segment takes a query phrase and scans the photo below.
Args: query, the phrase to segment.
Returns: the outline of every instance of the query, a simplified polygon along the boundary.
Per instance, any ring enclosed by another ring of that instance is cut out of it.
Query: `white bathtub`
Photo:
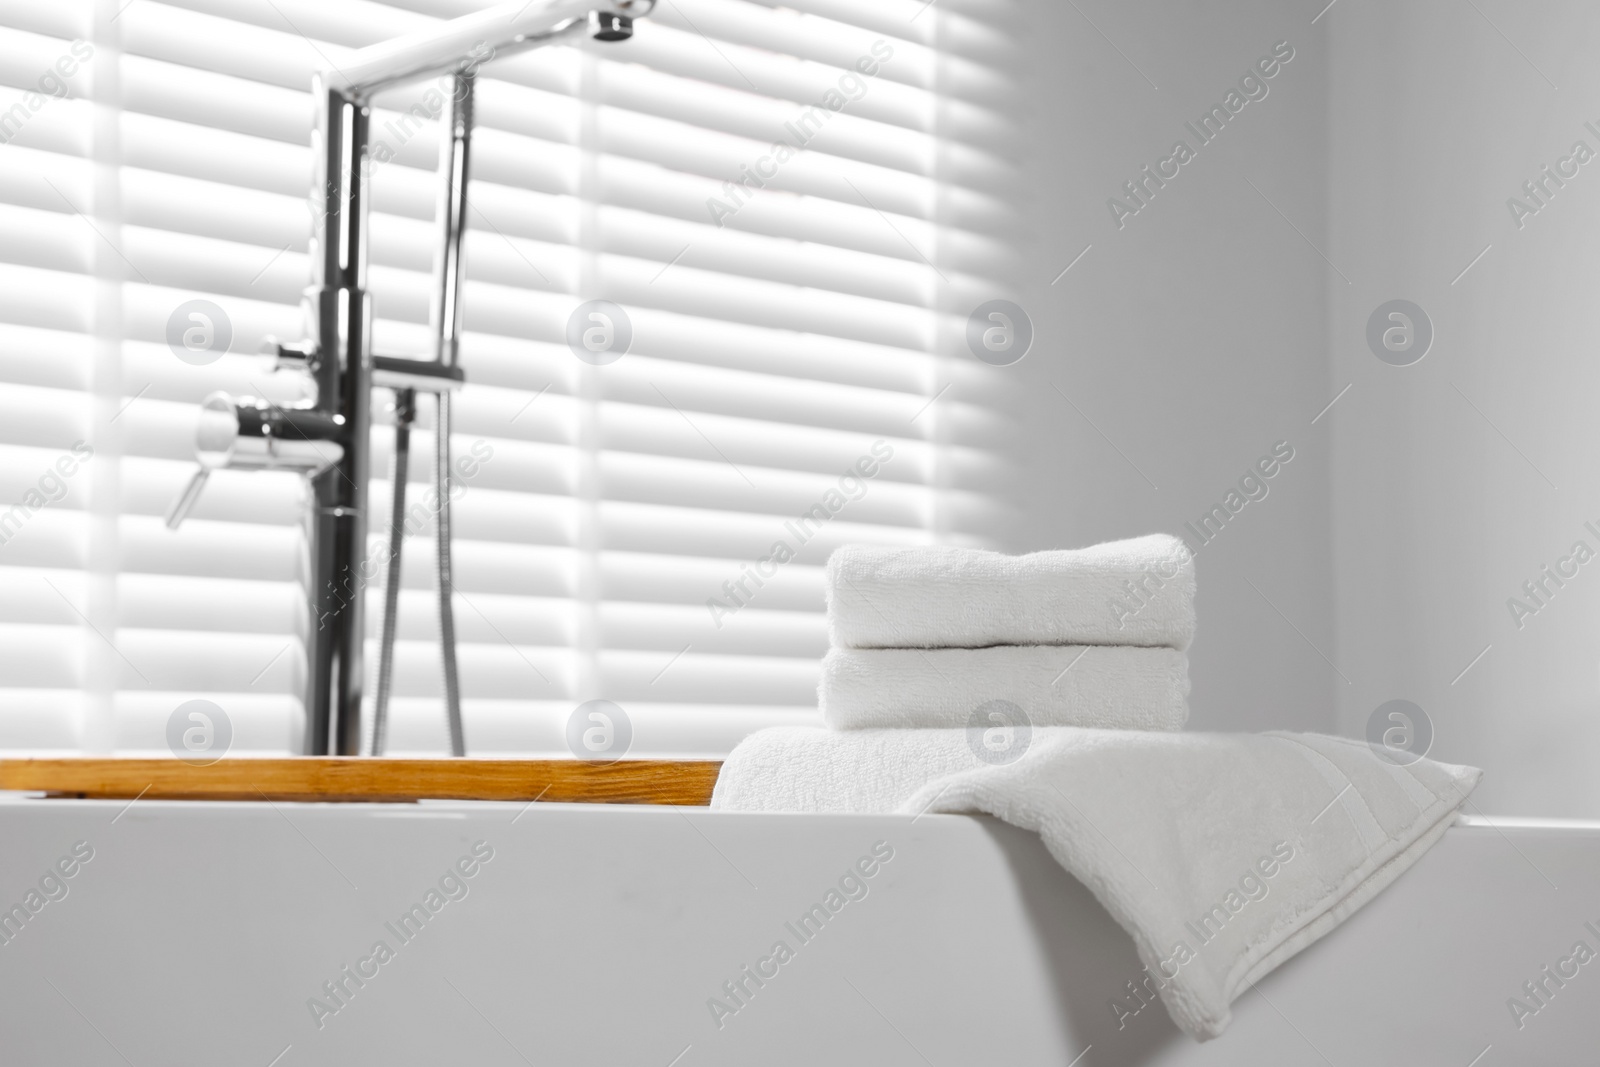
[[[0,799],[0,906],[18,903],[65,856],[73,877],[47,880],[53,894],[0,949],[0,1060],[9,1065],[374,1064],[893,1065],[1289,1065],[1485,1067],[1600,1063],[1600,960],[1583,967],[1518,1029],[1505,1002],[1582,940],[1600,952],[1600,871],[1600,824],[1456,826],[1418,866],[1352,920],[1241,997],[1229,1032],[1202,1046],[1177,1032],[1158,1003],[1118,1022],[1110,1003],[1140,971],[1129,939],[1031,835],[987,818],[734,815],[660,808],[460,803],[316,805],[42,800],[10,795]],[[787,928],[880,841],[865,896],[848,903],[806,943]],[[437,912],[396,934],[397,919],[464,856],[473,875],[445,881]],[[747,964],[770,974],[731,1015],[707,1008]],[[344,980],[342,1003],[326,995],[322,983]],[[779,939],[793,950],[782,963],[770,955]],[[359,987],[341,968],[367,971]]]

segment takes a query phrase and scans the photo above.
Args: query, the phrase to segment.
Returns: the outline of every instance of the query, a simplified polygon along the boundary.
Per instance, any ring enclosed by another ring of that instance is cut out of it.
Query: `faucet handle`
[[[187,516],[199,498],[208,480],[212,468],[200,464],[182,492],[175,500],[167,512],[165,523],[168,529],[176,530]]]
[[[167,528],[176,530],[199,498],[212,470],[224,468],[239,470],[287,470],[313,477],[342,461],[345,449],[337,439],[343,429],[343,418],[306,407],[284,407],[252,397],[233,397],[223,391],[210,394],[200,407],[195,442],[199,468],[167,514]]]

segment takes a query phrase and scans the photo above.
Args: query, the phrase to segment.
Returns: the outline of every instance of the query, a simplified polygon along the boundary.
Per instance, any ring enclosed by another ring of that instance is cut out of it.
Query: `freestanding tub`
[[[348,1064],[913,1065],[1351,1065],[1575,1067],[1600,1062],[1600,962],[1574,962],[1575,942],[1600,952],[1600,824],[1467,823],[1453,828],[1418,866],[1347,923],[1239,998],[1230,1031],[1203,1046],[1178,1033],[1158,1002],[1140,1010],[1127,985],[1141,973],[1130,940],[1031,835],[985,817],[770,816],[662,808],[499,803],[321,804],[47,800],[9,793],[0,799],[0,905],[12,911],[0,949],[0,1058],[7,1066],[233,1064],[249,1067]],[[796,924],[864,856],[872,875],[826,923]],[[1540,980],[1547,992],[1538,1011],[1516,1020],[1506,1002]],[[1577,970],[1555,984],[1542,968]]]

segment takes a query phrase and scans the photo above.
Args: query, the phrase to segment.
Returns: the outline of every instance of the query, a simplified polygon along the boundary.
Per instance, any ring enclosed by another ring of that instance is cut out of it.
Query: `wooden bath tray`
[[[76,758],[0,759],[0,790],[43,792],[53,797],[305,801],[407,801],[425,799],[620,803],[707,806],[722,763],[715,761],[619,760],[608,765],[580,760],[411,759],[342,757],[228,758],[200,767],[176,759]]]

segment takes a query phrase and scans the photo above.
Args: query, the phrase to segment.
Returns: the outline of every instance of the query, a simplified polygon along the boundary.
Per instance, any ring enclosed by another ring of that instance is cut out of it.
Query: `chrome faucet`
[[[304,304],[310,338],[300,343],[267,342],[277,367],[304,375],[314,397],[300,405],[282,406],[257,398],[214,393],[201,406],[196,442],[199,467],[168,513],[167,525],[175,530],[200,496],[211,471],[221,468],[295,470],[310,479],[310,503],[306,517],[308,605],[311,620],[304,751],[309,755],[357,755],[362,745],[363,617],[366,555],[372,388],[393,390],[396,434],[385,595],[371,752],[380,756],[385,742],[398,598],[410,432],[420,392],[436,397],[437,425],[434,464],[440,628],[447,713],[452,755],[464,756],[451,596],[450,453],[451,393],[465,381],[459,363],[461,263],[476,66],[486,59],[588,33],[602,42],[630,38],[633,18],[649,14],[655,0],[514,0],[508,3],[360,50],[345,65],[315,75],[312,279]],[[452,85],[441,120],[438,228],[431,321],[434,349],[425,359],[371,353],[371,301],[366,288],[370,100],[375,91],[428,76],[448,76]]]

